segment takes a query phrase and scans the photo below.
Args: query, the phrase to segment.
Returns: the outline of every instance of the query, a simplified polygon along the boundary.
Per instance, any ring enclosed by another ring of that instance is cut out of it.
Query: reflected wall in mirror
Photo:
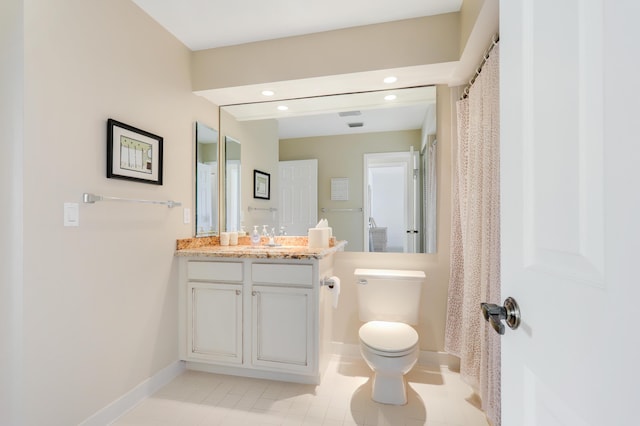
[[[242,206],[241,197],[242,169],[241,164],[241,146],[240,142],[230,137],[225,136],[225,214],[226,222],[225,229],[228,231],[237,231],[241,229]]]
[[[217,235],[218,231],[218,203],[219,199],[218,188],[218,131],[199,122],[195,122],[196,155],[196,236],[204,236]]]
[[[252,140],[243,140],[245,157],[251,157],[252,167],[264,170],[278,170],[278,161],[317,160],[318,193],[317,198],[318,218],[327,218],[336,238],[349,241],[346,250],[360,252],[364,251],[435,252],[436,213],[435,178],[436,88],[420,87],[252,104],[224,106],[221,124],[222,131],[227,127],[250,126],[258,122],[274,122],[273,132],[260,137],[273,140],[278,149],[277,159],[252,158],[252,152],[257,151]],[[376,204],[404,212],[399,234],[393,236],[393,243],[374,250],[371,236],[382,228],[397,227],[397,222],[373,211],[372,197],[376,188],[369,182],[365,183],[368,173],[365,163],[365,154],[406,152],[405,181],[392,186],[391,193],[406,193],[405,199],[393,201],[382,195],[376,195]],[[287,196],[278,189],[278,176],[272,173],[274,201],[278,207],[278,213],[268,225],[277,229],[290,218],[305,211],[306,205],[301,201],[297,211],[289,211],[292,203],[279,203]],[[348,198],[331,196],[331,178],[348,178]],[[246,224],[253,224],[250,213],[244,217]],[[284,112],[276,108],[282,104],[289,108]]]

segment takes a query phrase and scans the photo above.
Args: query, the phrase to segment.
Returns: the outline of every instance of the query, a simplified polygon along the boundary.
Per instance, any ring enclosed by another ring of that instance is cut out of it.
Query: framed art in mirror
[[[256,170],[254,170],[254,198],[263,199],[270,200],[270,174]]]
[[[124,179],[158,185],[162,185],[163,149],[163,138],[145,131],[109,118],[107,124],[107,178]]]

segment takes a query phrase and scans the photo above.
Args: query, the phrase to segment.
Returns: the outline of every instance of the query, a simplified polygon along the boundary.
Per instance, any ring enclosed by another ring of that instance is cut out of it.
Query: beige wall
[[[437,165],[438,192],[437,197],[438,208],[437,215],[437,252],[433,254],[361,253],[342,252],[336,254],[334,269],[334,273],[342,279],[341,291],[338,309],[334,313],[332,334],[334,341],[349,344],[358,344],[358,329],[362,323],[358,319],[355,280],[353,273],[356,268],[379,268],[421,270],[425,272],[427,279],[422,293],[419,323],[416,328],[420,338],[420,346],[422,350],[440,352],[444,351],[444,337],[449,276],[449,262],[451,199],[450,150],[451,138],[450,101],[449,88],[445,86],[437,86],[437,141],[438,146]]]
[[[241,86],[251,84],[344,74],[357,72],[450,62],[459,60],[459,12],[418,18],[279,39],[198,51],[193,53],[193,90],[202,90]]]
[[[5,0],[0,3],[0,73],[0,172],[0,192],[2,199],[0,210],[0,404],[0,425],[17,425],[22,423],[21,413],[22,353],[22,232],[23,228],[22,211],[23,138],[24,104],[24,49],[23,4],[22,0]]]
[[[280,161],[312,159],[318,159],[318,218],[327,218],[336,238],[349,241],[346,250],[360,252],[364,250],[364,220],[362,214],[347,212],[320,212],[321,208],[364,208],[363,185],[363,155],[367,153],[408,151],[411,145],[419,152],[421,133],[419,129],[410,131],[367,133],[362,134],[318,137],[280,140]],[[349,177],[349,201],[331,201],[330,187],[331,179],[337,177]]]
[[[16,138],[7,152],[20,163],[11,166],[17,177],[9,179],[19,192],[20,172],[24,170],[24,189],[13,200],[23,197],[24,315],[23,388],[26,425],[76,425],[177,360],[177,274],[173,256],[176,239],[192,236],[192,224],[182,224],[182,208],[171,209],[161,206],[108,202],[80,206],[80,228],[63,228],[63,202],[81,202],[83,192],[133,198],[178,200],[191,207],[193,196],[194,122],[198,120],[217,128],[215,107],[191,93],[189,51],[128,0],[94,2],[31,0],[24,4],[24,88],[24,139]],[[106,119],[110,117],[164,137],[164,184],[160,186],[105,178]],[[20,218],[10,221],[10,226],[21,226]],[[20,145],[24,147],[24,161],[19,157]],[[20,84],[20,76],[14,76],[14,83]],[[0,160],[5,164],[5,146]],[[13,248],[19,251],[20,237]]]
[[[462,3],[459,15],[460,15],[460,27],[459,50],[461,54],[465,47],[484,4],[486,0],[464,0]]]

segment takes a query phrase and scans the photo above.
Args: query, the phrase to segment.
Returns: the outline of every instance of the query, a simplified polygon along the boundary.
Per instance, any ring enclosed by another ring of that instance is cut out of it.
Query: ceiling
[[[192,50],[199,50],[313,33],[419,17],[459,11],[463,0],[296,0],[151,0],[131,0],[161,25]]]
[[[207,0],[131,0],[190,49],[199,50],[312,33],[459,11],[463,0],[350,0],[346,2],[342,0],[243,0],[237,1]],[[329,115],[326,105],[317,107],[324,113],[312,119],[308,104],[316,103],[323,95],[419,86],[447,81],[457,63],[450,63],[351,74],[347,75],[268,83],[268,87],[263,85],[253,85],[195,92],[217,105],[231,105],[243,103],[259,102],[264,111],[251,113],[279,120],[280,138],[421,128],[427,106],[434,101],[434,97],[427,97],[423,103],[412,101],[410,105],[400,101],[395,102],[394,108],[386,109],[389,103],[376,96],[373,104],[365,105],[361,99],[359,109],[367,112],[358,119],[366,124],[359,128],[346,127],[344,118],[337,115],[338,110],[349,110],[355,107],[344,105],[331,107]],[[304,113],[296,113],[297,107],[291,107],[285,114],[273,115],[268,100],[296,99],[303,97],[314,97],[313,101],[306,101],[307,106]],[[260,93],[265,89],[273,90],[276,94],[267,99]],[[382,83],[389,74],[398,78],[395,83]]]
[[[420,129],[424,123],[428,113],[435,113],[436,91],[434,86],[421,87],[327,96],[310,99],[300,99],[235,105],[223,107],[226,111],[239,121],[270,119],[278,119],[280,139],[390,131]],[[285,106],[286,110],[278,109]]]

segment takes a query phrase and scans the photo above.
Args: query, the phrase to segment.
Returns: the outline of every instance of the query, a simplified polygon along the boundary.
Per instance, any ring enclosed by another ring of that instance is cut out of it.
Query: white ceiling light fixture
[[[396,95],[392,94],[388,95],[387,95],[383,98],[387,101],[391,101],[396,99],[397,97]]]
[[[287,111],[288,109],[289,108],[285,105],[280,105],[276,108],[280,111]]]
[[[274,91],[270,90],[264,90],[261,92],[263,96],[265,96],[269,97],[274,95],[275,93]]]
[[[383,82],[387,84],[391,84],[397,82],[397,77],[393,76],[389,76],[385,78],[384,78]]]

